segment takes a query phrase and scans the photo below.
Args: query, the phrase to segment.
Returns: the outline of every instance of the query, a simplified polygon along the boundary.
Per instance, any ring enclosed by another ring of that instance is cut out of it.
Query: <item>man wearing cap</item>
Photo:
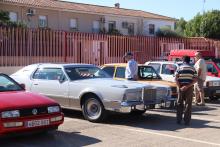
[[[124,57],[127,62],[127,64],[125,74],[125,78],[128,80],[137,80],[138,68],[137,62],[135,61],[132,53],[131,52],[127,52],[124,56]]]

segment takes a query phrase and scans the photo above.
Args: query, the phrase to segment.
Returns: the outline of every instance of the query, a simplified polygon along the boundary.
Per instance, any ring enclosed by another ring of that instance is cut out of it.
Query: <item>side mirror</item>
[[[66,80],[65,75],[64,75],[59,78],[59,82],[62,83]]]
[[[25,84],[22,83],[22,84],[19,85],[24,89],[25,89]]]

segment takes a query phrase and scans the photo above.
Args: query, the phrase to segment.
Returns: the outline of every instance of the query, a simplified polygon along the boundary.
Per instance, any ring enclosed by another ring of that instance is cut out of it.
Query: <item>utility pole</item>
[[[203,8],[202,11],[204,15],[205,12],[205,6],[206,0],[203,0]]]

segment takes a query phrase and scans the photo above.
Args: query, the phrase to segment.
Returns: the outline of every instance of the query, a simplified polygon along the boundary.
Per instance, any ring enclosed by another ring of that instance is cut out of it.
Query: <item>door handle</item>
[[[38,85],[36,82],[34,85]]]

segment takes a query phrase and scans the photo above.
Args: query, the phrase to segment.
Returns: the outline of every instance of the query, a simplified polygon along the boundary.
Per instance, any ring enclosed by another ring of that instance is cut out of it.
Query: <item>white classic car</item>
[[[175,82],[175,79],[174,74],[176,70],[182,63],[183,62],[166,61],[152,61],[144,63],[153,67],[159,73],[163,80],[166,80],[171,82]],[[220,78],[217,77],[207,76],[205,81],[204,86],[205,97],[209,97],[211,100],[215,100],[219,98],[220,96]]]
[[[138,114],[143,114],[150,105],[144,104],[144,101],[150,100],[156,98],[156,90],[149,86],[148,86],[134,82],[124,81],[117,81],[110,78],[104,71],[97,67],[93,65],[87,64],[34,64],[25,67],[10,76],[15,80],[20,83],[24,83],[27,91],[35,92],[49,97],[55,100],[60,103],[62,107],[74,109],[78,110],[82,110],[84,117],[88,120],[94,122],[98,122],[104,119],[106,115],[106,110],[121,112],[132,112]]]

